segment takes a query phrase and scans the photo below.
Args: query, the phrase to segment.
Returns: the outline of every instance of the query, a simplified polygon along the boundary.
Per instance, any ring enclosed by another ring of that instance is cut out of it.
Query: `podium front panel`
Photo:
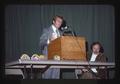
[[[48,59],[53,59],[55,55],[61,56],[60,57],[60,59],[63,60],[81,60],[85,61],[86,59],[86,51],[85,38],[84,37],[80,37],[68,36],[63,36],[61,37],[60,37],[51,42],[48,46]]]

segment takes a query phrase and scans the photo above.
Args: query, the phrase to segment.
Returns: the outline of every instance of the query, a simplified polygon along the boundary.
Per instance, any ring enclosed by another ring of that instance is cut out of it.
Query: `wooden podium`
[[[60,60],[79,60],[86,61],[86,51],[85,38],[84,37],[80,37],[68,36],[62,36],[50,42],[50,44],[48,46],[48,59],[53,59],[55,55],[56,55],[60,56]]]

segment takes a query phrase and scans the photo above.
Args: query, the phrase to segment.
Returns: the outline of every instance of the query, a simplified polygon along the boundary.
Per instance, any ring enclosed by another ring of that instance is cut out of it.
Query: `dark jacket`
[[[98,73],[95,75],[101,79],[107,79],[107,69],[99,69],[97,68]],[[101,53],[96,57],[95,62],[107,62],[107,59],[103,53]],[[91,57],[91,54],[90,57],[88,57],[89,62]],[[93,73],[94,73],[94,72],[93,71]]]

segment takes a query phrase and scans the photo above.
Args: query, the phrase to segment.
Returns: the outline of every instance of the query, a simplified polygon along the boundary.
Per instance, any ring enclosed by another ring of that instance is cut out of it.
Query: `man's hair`
[[[59,15],[57,15],[53,17],[52,23],[52,25],[54,20],[55,22],[56,18],[59,18],[63,20],[63,17]]]
[[[93,42],[91,45],[91,51],[94,45],[99,45],[100,47],[100,51],[98,52],[104,53],[104,50],[100,42]]]

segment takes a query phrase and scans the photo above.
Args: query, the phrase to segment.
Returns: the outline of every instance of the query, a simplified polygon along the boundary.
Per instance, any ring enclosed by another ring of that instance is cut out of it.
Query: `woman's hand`
[[[88,72],[88,70],[84,68],[81,70],[84,72]]]

